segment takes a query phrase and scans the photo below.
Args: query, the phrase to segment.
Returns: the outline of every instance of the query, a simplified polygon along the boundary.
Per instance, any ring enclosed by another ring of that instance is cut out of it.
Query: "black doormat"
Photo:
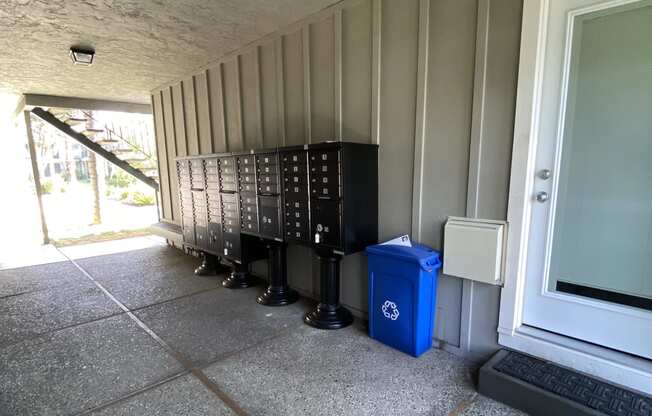
[[[652,310],[652,299],[626,294],[619,293],[602,289],[598,289],[576,284],[562,281],[558,281],[556,287],[557,291],[563,292],[596,299],[644,309],[648,310]]]
[[[526,382],[547,391],[573,401],[577,403],[611,416],[652,416],[652,398],[628,390],[561,367],[551,363],[518,353],[510,351],[502,360],[492,366],[495,370]]]

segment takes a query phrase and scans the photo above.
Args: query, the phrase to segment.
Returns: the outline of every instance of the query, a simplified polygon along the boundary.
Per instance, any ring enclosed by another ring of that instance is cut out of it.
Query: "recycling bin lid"
[[[382,244],[370,246],[365,249],[366,254],[370,254],[394,258],[404,261],[418,264],[423,270],[430,271],[434,268],[441,268],[441,261],[439,252],[423,244],[413,243],[412,247],[399,245],[387,244]]]

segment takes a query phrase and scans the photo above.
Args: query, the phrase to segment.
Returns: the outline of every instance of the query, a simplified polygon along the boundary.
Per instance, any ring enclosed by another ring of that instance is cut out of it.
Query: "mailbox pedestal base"
[[[268,306],[282,306],[292,304],[298,300],[298,293],[289,287],[287,281],[287,271],[286,248],[286,243],[271,242],[267,244],[268,254],[268,267],[269,285],[265,292],[258,296],[257,303]]]
[[[234,267],[229,277],[228,277],[222,281],[222,285],[227,288],[234,289],[247,288],[256,285],[256,280],[250,274],[248,270],[248,265],[244,264],[234,263]]]
[[[353,321],[353,317],[350,311],[344,307],[340,305],[339,299],[340,285],[340,266],[341,256],[332,253],[328,251],[323,252],[317,251],[320,264],[320,273],[321,287],[320,302],[315,310],[305,315],[304,322],[309,325],[319,329],[339,329],[350,325]]]
[[[202,253],[202,262],[200,266],[195,269],[194,274],[200,276],[209,276],[230,271],[230,268],[221,264],[218,257],[207,253]]]

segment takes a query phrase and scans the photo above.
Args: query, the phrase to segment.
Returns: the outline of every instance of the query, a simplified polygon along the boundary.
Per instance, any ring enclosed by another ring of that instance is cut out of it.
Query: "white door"
[[[544,57],[538,76],[542,76],[538,117],[538,137],[528,250],[523,317],[524,324],[646,358],[652,358],[652,1],[548,0],[548,21],[541,24],[546,30]]]

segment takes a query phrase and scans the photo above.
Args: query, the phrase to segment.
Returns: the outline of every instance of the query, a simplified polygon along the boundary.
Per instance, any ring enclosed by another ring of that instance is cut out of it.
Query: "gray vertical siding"
[[[179,222],[173,157],[179,155],[241,150],[255,147],[304,144],[331,138],[379,144],[380,239],[406,233],[438,249],[442,248],[442,225],[448,215],[504,219],[508,185],[520,26],[521,0],[347,0],[224,57],[220,62],[152,92],[159,155],[161,159],[162,193],[164,220]],[[454,277],[442,276],[438,295],[436,336],[452,350],[471,355],[495,348],[499,288],[469,284]],[[366,261],[359,253],[343,260],[342,301],[364,316],[367,298]],[[319,288],[316,261],[309,248],[291,245],[288,252],[289,282],[303,293],[316,296]],[[256,272],[265,274],[264,263],[255,265]]]

